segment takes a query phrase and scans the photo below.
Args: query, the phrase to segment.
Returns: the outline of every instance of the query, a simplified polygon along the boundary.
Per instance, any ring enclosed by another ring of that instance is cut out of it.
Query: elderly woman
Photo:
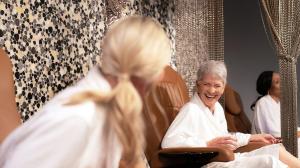
[[[300,161],[298,160],[284,149],[280,144],[273,144],[277,141],[272,135],[266,134],[254,134],[254,135],[239,133],[235,133],[234,136],[228,133],[226,120],[224,114],[223,108],[218,101],[222,94],[223,94],[226,82],[227,72],[224,62],[214,61],[207,61],[201,65],[198,71],[196,84],[197,86],[197,91],[189,102],[185,105],[184,105],[166,133],[162,142],[162,148],[181,147],[222,147],[226,149],[234,151],[237,148],[246,145],[250,142],[254,141],[259,142],[264,142],[272,144],[261,148],[248,153],[236,153],[234,161],[226,162],[214,162],[205,166],[208,167],[244,167],[247,165],[248,168],[267,167],[277,168],[278,167],[300,167]]]

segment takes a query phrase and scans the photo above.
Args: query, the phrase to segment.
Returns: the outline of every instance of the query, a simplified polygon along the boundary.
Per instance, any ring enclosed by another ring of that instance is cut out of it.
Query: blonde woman
[[[93,68],[87,76],[74,86],[63,91],[56,96],[33,118],[20,127],[7,138],[1,147],[0,152],[0,167],[5,168],[14,168],[18,167],[27,168],[88,168],[118,168],[121,157],[127,167],[136,167],[139,163],[144,144],[143,125],[143,121],[141,116],[142,104],[141,98],[156,80],[158,80],[164,67],[168,64],[170,57],[170,47],[168,39],[160,24],[152,19],[147,17],[133,16],[120,20],[111,26],[106,35],[103,42],[103,59],[102,66]]]

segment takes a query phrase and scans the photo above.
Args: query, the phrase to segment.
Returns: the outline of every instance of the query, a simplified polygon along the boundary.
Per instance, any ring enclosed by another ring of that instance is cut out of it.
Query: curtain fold
[[[279,71],[281,79],[281,135],[283,139],[283,143],[286,148],[290,152],[296,157],[298,152],[297,143],[297,85],[296,64],[300,49],[300,1],[296,0],[260,0],[261,10],[263,22],[264,22],[266,31],[271,40],[275,51],[278,58],[279,66]]]
[[[208,47],[208,54],[209,60],[216,60],[225,62],[224,61],[224,29],[223,4],[223,0],[209,0],[207,6],[208,4],[208,13],[206,16],[206,20],[208,27],[207,27]],[[225,97],[223,94],[219,101],[224,109],[225,109]]]
[[[208,14],[206,15],[207,19],[206,18],[207,22],[208,28],[207,26],[208,45],[208,49],[209,59],[212,60],[224,61],[224,27],[223,6],[223,0],[209,0],[208,3]]]
[[[176,54],[177,70],[182,76],[186,82],[189,90],[189,96],[191,97],[193,93],[196,79],[196,73],[198,69],[200,63],[208,59],[209,58],[208,49],[209,51],[208,43],[209,45],[208,36],[208,29],[207,20],[209,20],[208,15],[208,5],[211,0],[174,0],[176,5],[175,6],[174,25],[175,23],[176,35],[175,37],[176,41],[175,46]]]

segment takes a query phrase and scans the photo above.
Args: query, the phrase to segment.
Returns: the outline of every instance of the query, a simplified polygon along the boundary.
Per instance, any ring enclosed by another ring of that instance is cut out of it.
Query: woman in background
[[[141,155],[144,145],[144,123],[141,115],[142,105],[142,98],[155,81],[159,79],[163,69],[170,61],[170,47],[169,40],[158,22],[148,17],[132,16],[120,20],[113,24],[109,29],[104,39],[102,49],[103,49],[102,66],[100,67],[96,66],[80,81],[75,85],[61,92],[46,104],[44,108],[31,119],[25,123],[10,135],[3,143],[0,150],[0,168],[88,168],[118,168],[122,156],[122,163],[130,167],[144,167],[141,165]]]
[[[254,110],[254,115],[252,123],[252,133],[265,133],[270,134],[276,137],[281,137],[281,123],[280,100],[280,77],[278,73],[271,71],[263,71],[259,76],[257,80],[256,87],[257,91],[260,95],[255,102],[251,105],[251,109]],[[300,139],[299,137],[300,133],[300,129],[298,126],[298,154],[300,151]]]
[[[260,95],[255,102],[251,105],[251,109],[254,110],[254,116],[252,124],[252,133],[266,133],[271,134],[276,137],[280,137],[281,136],[280,107],[280,77],[278,73],[271,71],[263,71],[259,76],[256,83],[256,89],[257,91]]]

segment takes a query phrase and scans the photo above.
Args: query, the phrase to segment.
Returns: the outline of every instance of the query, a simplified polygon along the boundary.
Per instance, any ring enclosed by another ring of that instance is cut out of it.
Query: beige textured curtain
[[[200,63],[204,61],[209,59],[216,60],[224,60],[224,47],[223,14],[223,0],[174,0],[175,8],[175,12],[174,21],[176,32],[176,44],[175,42],[176,54],[177,70],[183,77],[186,80],[190,95],[191,97],[195,84],[196,76],[196,72],[198,69]]]
[[[174,21],[176,32],[175,41],[176,39],[175,46],[176,54],[177,70],[182,76],[185,80],[187,84],[189,90],[189,94],[191,97],[195,84],[196,76],[196,72],[198,68],[200,63],[208,59],[208,49],[207,26],[207,18],[208,4],[209,0],[175,0],[175,12]]]
[[[208,27],[207,26],[208,34],[208,47],[209,59],[212,60],[224,61],[224,26],[223,7],[223,0],[209,0],[208,3],[208,14],[206,15],[207,19]]]
[[[281,79],[281,135],[283,139],[283,143],[287,150],[293,154],[293,155],[297,156],[297,89],[296,62],[299,55],[300,47],[300,0],[260,0],[261,9],[263,18],[266,28],[267,33],[271,38],[279,60],[279,67]]]
[[[207,19],[206,18],[208,25],[207,29],[208,31],[207,37],[208,35],[208,47],[209,59],[212,60],[224,61],[224,27],[223,6],[223,0],[209,0],[208,3],[208,14],[206,15]],[[219,101],[225,110],[225,96],[223,95],[220,99]]]

